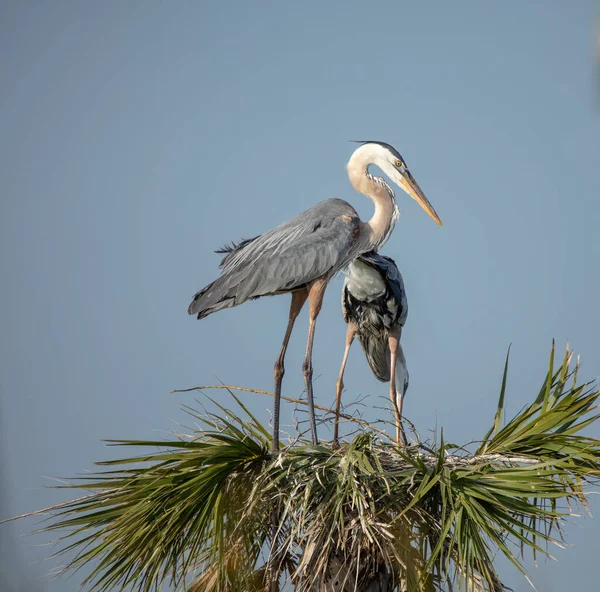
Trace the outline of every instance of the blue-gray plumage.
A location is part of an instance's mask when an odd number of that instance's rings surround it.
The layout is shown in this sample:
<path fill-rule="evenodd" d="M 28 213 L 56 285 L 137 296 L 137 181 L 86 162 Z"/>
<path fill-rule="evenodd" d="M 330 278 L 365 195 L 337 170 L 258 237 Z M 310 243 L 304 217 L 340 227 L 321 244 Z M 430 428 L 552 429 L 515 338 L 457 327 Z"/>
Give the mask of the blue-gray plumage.
<path fill-rule="evenodd" d="M 334 444 L 338 444 L 338 433 L 339 415 L 344 372 L 350 347 L 355 336 L 357 335 L 373 374 L 382 382 L 390 382 L 390 395 L 396 421 L 396 441 L 405 443 L 405 437 L 401 426 L 402 402 L 408 387 L 409 376 L 400 340 L 402 328 L 405 324 L 408 312 L 408 304 L 403 280 L 399 269 L 391 258 L 373 252 L 359 256 L 348 267 L 342 293 L 342 311 L 344 319 L 348 326 L 345 350 L 336 390 L 336 415 L 334 429 Z"/>
<path fill-rule="evenodd" d="M 263 235 L 243 241 L 226 254 L 220 265 L 223 275 L 196 294 L 188 312 L 202 318 L 219 310 L 241 304 L 249 299 L 295 291 L 305 287 L 314 280 L 337 272 L 367 248 L 366 235 L 359 235 L 360 220 L 353 206 L 340 199 L 330 199 L 319 203 L 308 210 Z"/>
<path fill-rule="evenodd" d="M 303 366 L 313 443 L 318 443 L 314 410 L 312 383 L 312 351 L 316 319 L 320 311 L 325 288 L 329 279 L 360 255 L 378 249 L 388 240 L 399 215 L 393 191 L 383 178 L 373 176 L 368 169 L 370 165 L 377 165 L 398 185 L 419 203 L 432 218 L 441 225 L 441 221 L 395 149 L 384 143 L 366 142 L 356 149 L 347 165 L 349 178 L 354 188 L 374 201 L 375 209 L 374 216 L 367 222 L 361 222 L 354 208 L 348 203 L 339 199 L 330 199 L 319 203 L 296 217 L 261 235 L 221 249 L 225 255 L 220 264 L 222 275 L 195 295 L 188 309 L 189 314 L 201 319 L 217 311 L 239 305 L 248 300 L 276 294 L 291 293 L 292 299 L 288 324 L 280 353 L 275 365 L 275 397 L 273 417 L 273 450 L 279 450 L 279 412 L 285 353 L 295 320 L 307 299 L 309 300 L 309 333 Z"/>

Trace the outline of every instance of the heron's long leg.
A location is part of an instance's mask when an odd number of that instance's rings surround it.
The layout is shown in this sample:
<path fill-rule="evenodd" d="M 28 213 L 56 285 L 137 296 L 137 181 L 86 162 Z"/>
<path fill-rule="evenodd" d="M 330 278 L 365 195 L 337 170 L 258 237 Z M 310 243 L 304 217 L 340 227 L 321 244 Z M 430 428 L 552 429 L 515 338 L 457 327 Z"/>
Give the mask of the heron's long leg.
<path fill-rule="evenodd" d="M 321 309 L 323 298 L 327 284 L 328 279 L 323 278 L 312 283 L 308 289 L 309 305 L 309 330 L 305 356 L 303 364 L 303 372 L 307 394 L 307 398 L 312 440 L 313 444 L 318 444 L 314 404 L 312 378 L 313 374 L 312 361 L 312 352 L 316 320 Z"/>
<path fill-rule="evenodd" d="M 402 443 L 406 447 L 406 439 L 401 421 L 402 405 L 402 393 L 398 395 L 396 387 L 395 374 L 396 376 L 396 361 L 401 333 L 401 328 L 390 330 L 388 339 L 390 352 L 390 396 L 395 415 L 396 431 L 396 441 L 398 444 Z"/>
<path fill-rule="evenodd" d="M 334 448 L 338 446 L 339 411 L 340 413 L 341 395 L 344 387 L 343 378 L 350 348 L 354 339 L 357 329 L 356 325 L 351 320 L 348 324 L 346 336 L 346 344 L 339 375 L 336 385 L 336 400 L 335 417 L 333 441 Z"/>
<path fill-rule="evenodd" d="M 289 319 L 288 324 L 279 356 L 275 364 L 274 371 L 274 379 L 275 383 L 274 394 L 273 428 L 272 450 L 279 451 L 279 422 L 282 378 L 285 372 L 284 363 L 284 359 L 289 341 L 295 321 L 305 303 L 308 296 L 308 291 L 303 289 L 292 293 L 292 298 L 290 306 Z"/>

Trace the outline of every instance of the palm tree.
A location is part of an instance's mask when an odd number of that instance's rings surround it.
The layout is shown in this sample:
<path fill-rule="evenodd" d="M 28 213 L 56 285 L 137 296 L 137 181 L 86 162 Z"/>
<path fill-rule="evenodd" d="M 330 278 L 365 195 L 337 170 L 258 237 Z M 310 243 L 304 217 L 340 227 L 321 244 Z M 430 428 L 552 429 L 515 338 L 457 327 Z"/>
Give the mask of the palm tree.
<path fill-rule="evenodd" d="M 158 590 L 164 582 L 187 592 L 214 591 L 275 591 L 281 588 L 301 591 L 424 592 L 452 589 L 499 592 L 505 589 L 492 559 L 499 550 L 524 576 L 523 553 L 548 554 L 547 544 L 562 536 L 561 523 L 587 501 L 584 488 L 600 476 L 600 441 L 581 434 L 582 430 L 598 419 L 595 409 L 600 392 L 589 383 L 579 385 L 569 349 L 556 369 L 553 346 L 548 373 L 535 400 L 507 423 L 503 417 L 508 355 L 497 410 L 489 431 L 477 442 L 461 447 L 445 442 L 440 433 L 435 444 L 419 442 L 400 448 L 378 427 L 347 415 L 358 424 L 359 433 L 339 448 L 311 445 L 299 439 L 276 454 L 270 451 L 270 435 L 229 388 L 235 410 L 219 406 L 218 414 L 206 415 L 185 407 L 197 426 L 171 441 L 110 441 L 113 445 L 148 448 L 147 454 L 101 463 L 100 473 L 68 486 L 89 492 L 81 498 L 35 513 L 51 512 L 51 521 L 44 529 L 63 531 L 61 552 L 72 554 L 66 570 L 90 564 L 93 569 L 82 585 L 91 590 L 111 590 L 129 587 L 143 591 Z"/>

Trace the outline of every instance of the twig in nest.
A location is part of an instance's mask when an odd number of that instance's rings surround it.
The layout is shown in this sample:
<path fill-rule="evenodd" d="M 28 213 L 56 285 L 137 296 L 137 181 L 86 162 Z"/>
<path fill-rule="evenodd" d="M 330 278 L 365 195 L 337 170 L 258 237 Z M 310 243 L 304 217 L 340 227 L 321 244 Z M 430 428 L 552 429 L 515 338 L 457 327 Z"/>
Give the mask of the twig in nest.
<path fill-rule="evenodd" d="M 267 391 L 257 389 L 253 389 L 231 385 L 207 385 L 181 389 L 171 391 L 171 394 L 178 393 L 183 393 L 195 391 L 200 391 L 206 389 L 215 389 L 236 390 L 240 391 L 266 395 L 274 397 L 274 393 Z M 389 434 L 364 420 L 358 419 L 348 414 L 340 413 L 340 417 L 344 419 L 364 426 L 390 439 Z M 300 399 L 287 397 L 282 395 L 282 399 L 295 404 L 307 405 L 307 402 Z M 335 414 L 334 410 L 315 404 L 314 407 L 319 410 L 328 413 Z"/>

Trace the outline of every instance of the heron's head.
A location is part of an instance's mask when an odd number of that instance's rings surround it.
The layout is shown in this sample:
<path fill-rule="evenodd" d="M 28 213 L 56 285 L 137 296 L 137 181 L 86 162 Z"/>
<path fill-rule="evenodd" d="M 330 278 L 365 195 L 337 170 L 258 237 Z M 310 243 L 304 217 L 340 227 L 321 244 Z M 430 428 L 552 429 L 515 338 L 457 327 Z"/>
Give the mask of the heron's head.
<path fill-rule="evenodd" d="M 396 149 L 387 143 L 372 141 L 364 141 L 354 153 L 350 159 L 349 166 L 354 162 L 359 163 L 367 168 L 370 164 L 378 166 L 392 181 L 407 193 L 442 227 L 442 222 L 409 170 L 404 159 Z"/>

